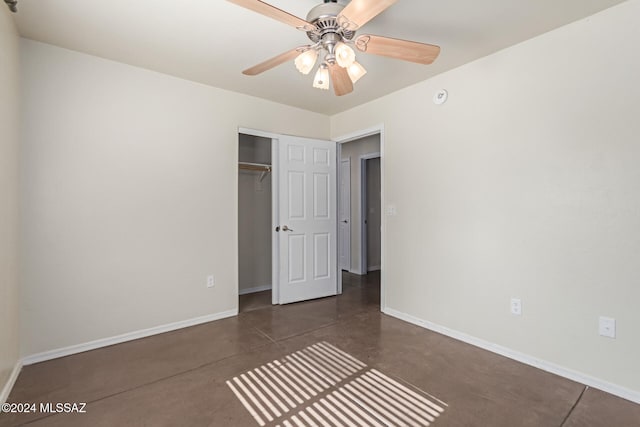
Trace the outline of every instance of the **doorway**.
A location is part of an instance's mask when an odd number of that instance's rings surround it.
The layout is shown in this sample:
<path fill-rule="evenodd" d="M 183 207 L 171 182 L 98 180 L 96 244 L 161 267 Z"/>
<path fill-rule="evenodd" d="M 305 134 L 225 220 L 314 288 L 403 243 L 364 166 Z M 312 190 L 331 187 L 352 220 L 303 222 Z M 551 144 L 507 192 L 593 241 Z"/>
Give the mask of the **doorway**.
<path fill-rule="evenodd" d="M 238 225 L 238 293 L 243 296 L 261 293 L 265 302 L 269 299 L 265 292 L 270 291 L 272 304 L 285 304 L 334 295 L 338 294 L 339 282 L 337 258 L 337 187 L 336 142 L 240 129 L 239 134 Z M 247 178 L 246 174 L 254 175 Z"/>
<path fill-rule="evenodd" d="M 339 160 L 350 160 L 350 212 L 349 216 L 350 230 L 350 268 L 342 272 L 343 280 L 379 287 L 380 307 L 383 312 L 386 306 L 384 264 L 385 266 L 384 239 L 385 222 L 383 214 L 384 194 L 384 128 L 382 125 L 337 138 L 339 145 Z M 343 207 L 339 205 L 339 211 L 344 211 Z"/>
<path fill-rule="evenodd" d="M 361 156 L 361 213 L 361 234 L 362 238 L 361 249 L 361 263 L 364 274 L 381 269 L 381 168 L 380 153 L 372 153 L 372 154 Z"/>
<path fill-rule="evenodd" d="M 341 187 L 341 196 L 339 200 L 339 212 L 345 217 L 339 217 L 343 225 L 351 225 L 347 227 L 339 226 L 339 240 L 343 242 L 348 239 L 349 244 L 341 244 L 339 248 L 343 251 L 350 250 L 349 254 L 340 253 L 340 258 L 346 258 L 350 259 L 349 268 L 342 268 L 354 274 L 364 275 L 369 271 L 368 258 L 381 260 L 380 252 L 381 248 L 379 243 L 370 250 L 374 251 L 377 247 L 378 254 L 371 253 L 368 257 L 367 249 L 369 240 L 373 243 L 380 241 L 380 234 L 379 230 L 381 205 L 380 188 L 380 177 L 381 173 L 380 164 L 380 134 L 374 134 L 341 144 L 340 156 L 341 164 L 350 166 L 340 168 L 342 175 L 338 180 L 351 188 L 344 191 Z M 374 226 L 367 224 L 369 215 L 374 221 L 377 217 L 378 230 L 375 236 L 369 234 L 376 231 Z M 377 191 L 378 195 L 374 197 L 367 197 L 367 188 L 372 192 Z M 368 160 L 377 159 L 377 168 L 373 165 L 369 165 Z M 343 175 L 347 173 L 350 175 L 347 180 Z M 369 199 L 371 199 L 370 207 L 366 205 Z M 380 260 L 376 268 L 380 270 Z"/>
<path fill-rule="evenodd" d="M 272 140 L 268 138 L 240 133 L 239 137 L 238 166 L 238 285 L 239 295 L 253 295 L 243 299 L 245 303 L 241 309 L 253 308 L 271 304 L 272 274 L 272 178 L 271 170 L 272 164 Z"/>

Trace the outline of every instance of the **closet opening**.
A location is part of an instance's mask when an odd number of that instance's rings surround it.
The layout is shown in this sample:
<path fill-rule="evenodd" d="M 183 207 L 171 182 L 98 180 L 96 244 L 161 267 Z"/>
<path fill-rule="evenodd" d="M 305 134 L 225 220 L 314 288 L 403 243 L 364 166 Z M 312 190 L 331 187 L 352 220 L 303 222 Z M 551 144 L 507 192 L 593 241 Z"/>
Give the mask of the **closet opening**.
<path fill-rule="evenodd" d="M 272 140 L 269 138 L 239 133 L 238 193 L 238 266 L 239 311 L 244 312 L 272 305 Z"/>

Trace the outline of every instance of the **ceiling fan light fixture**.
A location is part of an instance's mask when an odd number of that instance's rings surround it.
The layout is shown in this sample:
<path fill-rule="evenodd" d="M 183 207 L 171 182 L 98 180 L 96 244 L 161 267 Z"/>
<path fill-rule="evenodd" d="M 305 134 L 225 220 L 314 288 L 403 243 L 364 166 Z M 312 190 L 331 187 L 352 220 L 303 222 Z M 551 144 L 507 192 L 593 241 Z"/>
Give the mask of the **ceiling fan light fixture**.
<path fill-rule="evenodd" d="M 346 68 L 350 67 L 355 61 L 355 53 L 352 48 L 341 42 L 336 45 L 335 51 L 336 61 L 340 67 Z"/>
<path fill-rule="evenodd" d="M 320 63 L 314 78 L 313 87 L 328 90 L 331 85 L 336 96 L 342 96 L 353 92 L 354 84 L 368 72 L 356 60 L 354 46 L 361 52 L 427 65 L 433 63 L 440 53 L 440 46 L 418 42 L 368 34 L 355 36 L 357 30 L 394 4 L 397 0 L 332 0 L 324 0 L 307 14 L 306 20 L 297 17 L 268 3 L 269 0 L 227 0 L 232 3 L 274 19 L 305 32 L 312 44 L 292 49 L 243 71 L 245 75 L 254 76 L 287 62 L 293 60 L 297 69 L 303 74 L 309 74 L 316 64 Z M 4 0 L 8 3 L 18 0 Z M 324 58 L 317 59 L 322 54 Z"/>
<path fill-rule="evenodd" d="M 296 67 L 301 73 L 305 75 L 309 74 L 314 67 L 317 60 L 318 54 L 315 49 L 308 49 L 303 52 L 297 56 L 294 62 Z"/>
<path fill-rule="evenodd" d="M 318 89 L 329 90 L 329 73 L 327 65 L 323 63 L 318 69 L 314 78 L 313 87 Z"/>
<path fill-rule="evenodd" d="M 348 74 L 351 80 L 354 84 L 362 77 L 367 73 L 366 69 L 359 63 L 355 60 L 347 69 Z"/>

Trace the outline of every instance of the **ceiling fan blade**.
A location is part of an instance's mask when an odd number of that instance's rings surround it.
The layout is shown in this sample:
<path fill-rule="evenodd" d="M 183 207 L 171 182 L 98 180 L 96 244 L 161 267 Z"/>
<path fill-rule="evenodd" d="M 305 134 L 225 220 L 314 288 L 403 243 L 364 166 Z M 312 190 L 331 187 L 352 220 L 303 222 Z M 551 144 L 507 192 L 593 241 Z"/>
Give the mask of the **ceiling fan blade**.
<path fill-rule="evenodd" d="M 249 76 L 253 76 L 269 70 L 283 63 L 294 59 L 301 53 L 300 48 L 296 48 L 281 54 L 245 70 L 242 73 Z"/>
<path fill-rule="evenodd" d="M 341 96 L 353 92 L 353 84 L 346 69 L 341 67 L 337 64 L 329 65 L 329 70 L 335 94 L 338 96 Z"/>
<path fill-rule="evenodd" d="M 284 23 L 293 27 L 307 31 L 315 28 L 313 25 L 304 20 L 259 0 L 228 0 L 230 2 Z"/>
<path fill-rule="evenodd" d="M 357 37 L 355 43 L 358 50 L 368 53 L 427 65 L 433 63 L 441 51 L 439 46 L 422 43 L 372 35 L 362 35 Z"/>
<path fill-rule="evenodd" d="M 352 0 L 342 11 L 337 20 L 348 29 L 354 31 L 362 26 L 381 13 L 396 2 L 398 0 Z"/>

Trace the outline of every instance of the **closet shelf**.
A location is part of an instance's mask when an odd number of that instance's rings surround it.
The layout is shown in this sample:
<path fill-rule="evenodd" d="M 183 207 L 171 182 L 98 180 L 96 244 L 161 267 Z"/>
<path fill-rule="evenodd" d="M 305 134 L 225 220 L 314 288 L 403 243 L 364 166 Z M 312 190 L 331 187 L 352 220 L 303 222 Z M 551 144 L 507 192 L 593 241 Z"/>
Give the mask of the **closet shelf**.
<path fill-rule="evenodd" d="M 243 162 L 239 162 L 239 169 L 255 171 L 262 172 L 259 179 L 261 181 L 263 180 L 267 173 L 270 173 L 272 169 L 271 165 L 265 164 L 253 163 Z"/>

